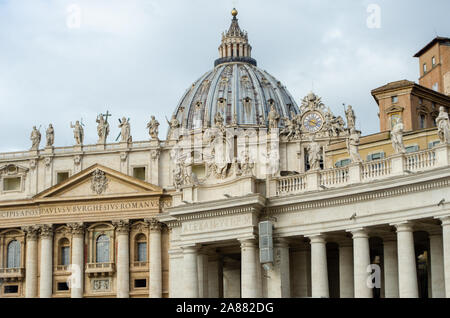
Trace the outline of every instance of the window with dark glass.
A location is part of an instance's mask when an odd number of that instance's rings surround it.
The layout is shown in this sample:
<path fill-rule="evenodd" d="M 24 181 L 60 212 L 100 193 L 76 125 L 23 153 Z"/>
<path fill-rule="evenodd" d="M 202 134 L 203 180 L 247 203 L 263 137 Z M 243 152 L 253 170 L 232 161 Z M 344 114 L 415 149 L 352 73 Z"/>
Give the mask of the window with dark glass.
<path fill-rule="evenodd" d="M 419 126 L 421 129 L 426 128 L 426 119 L 425 114 L 424 116 L 423 114 L 419 116 Z"/>
<path fill-rule="evenodd" d="M 62 247 L 61 248 L 61 265 L 69 265 L 70 263 L 70 247 L 68 246 L 64 246 Z"/>
<path fill-rule="evenodd" d="M 19 268 L 20 266 L 20 244 L 21 243 L 16 240 L 12 240 L 8 245 L 7 250 L 7 268 Z"/>
<path fill-rule="evenodd" d="M 99 263 L 105 263 L 109 262 L 110 254 L 110 241 L 108 236 L 106 235 L 101 235 L 97 238 L 96 243 L 96 262 Z"/>

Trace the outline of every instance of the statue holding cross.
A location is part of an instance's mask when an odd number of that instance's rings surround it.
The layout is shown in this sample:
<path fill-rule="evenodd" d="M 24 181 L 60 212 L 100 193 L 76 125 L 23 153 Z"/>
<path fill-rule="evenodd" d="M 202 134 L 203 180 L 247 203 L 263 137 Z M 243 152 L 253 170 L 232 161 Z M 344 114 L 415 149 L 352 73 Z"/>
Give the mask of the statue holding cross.
<path fill-rule="evenodd" d="M 106 142 L 107 136 L 109 135 L 110 129 L 108 121 L 108 117 L 112 116 L 109 112 L 108 110 L 105 114 L 99 114 L 97 117 L 96 122 L 98 123 L 97 128 L 97 130 L 99 138 L 97 143 L 100 144 L 105 144 Z"/>

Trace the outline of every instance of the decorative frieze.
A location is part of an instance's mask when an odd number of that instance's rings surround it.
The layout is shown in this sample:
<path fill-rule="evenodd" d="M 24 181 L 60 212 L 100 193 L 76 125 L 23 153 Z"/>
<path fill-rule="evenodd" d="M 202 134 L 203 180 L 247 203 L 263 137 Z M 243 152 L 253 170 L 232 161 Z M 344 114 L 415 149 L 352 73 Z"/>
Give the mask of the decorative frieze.
<path fill-rule="evenodd" d="M 84 228 L 85 230 L 84 224 L 80 222 L 81 223 L 72 223 L 68 224 L 68 225 L 71 230 L 72 235 L 76 236 L 83 235 L 84 233 Z"/>
<path fill-rule="evenodd" d="M 148 222 L 150 230 L 153 231 L 161 231 L 162 227 L 163 224 L 156 219 L 157 218 L 154 218 L 146 220 Z"/>
<path fill-rule="evenodd" d="M 41 225 L 40 228 L 40 234 L 41 238 L 51 238 L 53 235 L 53 226 L 51 225 Z"/>
<path fill-rule="evenodd" d="M 20 228 L 26 233 L 26 237 L 27 241 L 33 240 L 37 240 L 39 233 L 39 227 L 37 226 L 28 226 Z"/>

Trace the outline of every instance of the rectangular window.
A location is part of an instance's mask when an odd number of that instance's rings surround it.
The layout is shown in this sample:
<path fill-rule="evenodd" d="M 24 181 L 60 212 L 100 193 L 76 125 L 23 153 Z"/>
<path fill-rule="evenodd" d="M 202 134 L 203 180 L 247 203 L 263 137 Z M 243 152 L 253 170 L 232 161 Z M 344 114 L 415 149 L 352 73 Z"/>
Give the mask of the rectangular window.
<path fill-rule="evenodd" d="M 145 242 L 140 242 L 137 244 L 138 252 L 138 256 L 137 261 L 140 262 L 146 262 L 147 260 L 147 243 Z"/>
<path fill-rule="evenodd" d="M 68 179 L 69 177 L 69 172 L 58 172 L 57 175 L 57 184 L 58 184 Z"/>
<path fill-rule="evenodd" d="M 137 168 L 133 168 L 133 177 L 140 180 L 145 181 L 146 181 L 146 168 L 144 167 L 135 167 Z"/>
<path fill-rule="evenodd" d="M 432 110 L 436 110 L 436 103 L 434 102 L 432 102 Z"/>
<path fill-rule="evenodd" d="M 426 119 L 425 114 L 424 116 L 423 114 L 419 116 L 419 125 L 420 129 L 422 129 L 426 128 Z"/>
<path fill-rule="evenodd" d="M 423 98 L 419 98 L 419 105 L 423 105 Z"/>
<path fill-rule="evenodd" d="M 415 152 L 419 151 L 419 146 L 417 145 L 412 145 L 414 146 L 409 146 L 405 148 L 407 153 Z"/>
<path fill-rule="evenodd" d="M 342 167 L 348 166 L 351 162 L 351 159 L 345 159 L 341 160 L 337 162 L 336 163 L 335 165 L 337 168 Z"/>
<path fill-rule="evenodd" d="M 391 100 L 392 98 L 392 103 L 397 103 L 398 101 L 398 96 L 392 96 Z"/>
<path fill-rule="evenodd" d="M 423 65 L 423 73 L 426 73 L 427 71 L 427 65 L 425 62 Z"/>
<path fill-rule="evenodd" d="M 8 286 L 4 286 L 4 293 L 7 294 L 17 294 L 18 292 L 18 285 L 6 285 Z"/>
<path fill-rule="evenodd" d="M 67 282 L 58 282 L 57 285 L 57 290 L 60 291 L 67 291 L 69 290 L 69 286 L 68 286 Z"/>
<path fill-rule="evenodd" d="M 134 282 L 134 287 L 137 288 L 143 288 L 147 287 L 147 280 L 145 279 L 136 279 Z"/>
<path fill-rule="evenodd" d="M 367 161 L 372 161 L 377 160 L 384 159 L 385 155 L 385 153 L 383 152 L 377 152 L 379 153 L 374 153 L 367 156 Z"/>
<path fill-rule="evenodd" d="M 19 177 L 15 177 L 17 178 L 4 178 L 3 181 L 3 190 L 6 191 L 18 191 L 20 190 L 21 182 L 21 178 Z"/>
<path fill-rule="evenodd" d="M 61 249 L 61 265 L 69 265 L 70 263 L 70 247 L 68 246 L 63 246 Z"/>
<path fill-rule="evenodd" d="M 432 66 L 435 66 L 436 64 L 436 59 L 433 55 L 432 60 Z"/>

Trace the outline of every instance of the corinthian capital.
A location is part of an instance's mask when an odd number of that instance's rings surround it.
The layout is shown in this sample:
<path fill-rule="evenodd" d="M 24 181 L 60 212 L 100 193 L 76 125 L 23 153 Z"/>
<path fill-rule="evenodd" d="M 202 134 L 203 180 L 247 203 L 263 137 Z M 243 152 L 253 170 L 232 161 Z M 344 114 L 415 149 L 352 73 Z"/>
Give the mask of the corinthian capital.
<path fill-rule="evenodd" d="M 130 229 L 130 225 L 128 220 L 118 220 L 120 221 L 113 222 L 114 227 L 115 225 L 116 231 L 117 233 L 122 234 L 128 234 Z"/>
<path fill-rule="evenodd" d="M 68 224 L 69 229 L 70 228 L 72 235 L 83 235 L 84 233 L 84 224 L 80 222 L 81 223 L 72 223 Z"/>
<path fill-rule="evenodd" d="M 32 225 L 34 226 L 25 226 L 21 228 L 26 234 L 26 239 L 29 240 L 37 240 L 39 232 L 39 228 L 40 227 Z"/>
<path fill-rule="evenodd" d="M 147 219 L 144 221 L 148 222 L 150 230 L 153 231 L 161 231 L 162 227 L 163 224 L 159 222 L 156 218 L 150 218 L 152 219 Z"/>
<path fill-rule="evenodd" d="M 46 225 L 41 225 L 39 229 L 40 229 L 40 234 L 41 238 L 49 238 L 53 236 L 53 227 L 54 226 L 45 224 Z"/>

